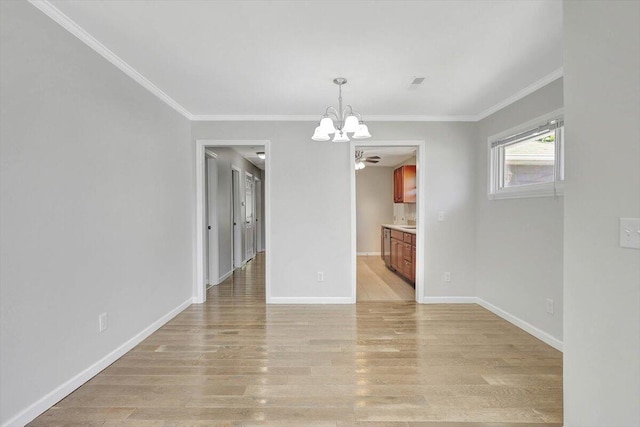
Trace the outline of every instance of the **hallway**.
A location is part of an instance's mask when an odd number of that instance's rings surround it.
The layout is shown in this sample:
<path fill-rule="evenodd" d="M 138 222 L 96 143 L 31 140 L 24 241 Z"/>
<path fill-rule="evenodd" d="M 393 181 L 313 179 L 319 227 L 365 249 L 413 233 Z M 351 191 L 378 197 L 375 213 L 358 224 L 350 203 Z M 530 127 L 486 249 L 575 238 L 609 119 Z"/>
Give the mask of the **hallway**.
<path fill-rule="evenodd" d="M 355 305 L 264 305 L 264 252 L 223 283 L 208 290 L 208 303 L 189 307 L 126 355 L 32 422 L 30 426 L 231 426 L 329 426 L 466 427 L 485 424 L 440 423 L 446 421 L 489 423 L 494 427 L 562 426 L 562 354 L 507 322 L 476 305 L 417 305 L 413 302 L 366 302 Z"/>

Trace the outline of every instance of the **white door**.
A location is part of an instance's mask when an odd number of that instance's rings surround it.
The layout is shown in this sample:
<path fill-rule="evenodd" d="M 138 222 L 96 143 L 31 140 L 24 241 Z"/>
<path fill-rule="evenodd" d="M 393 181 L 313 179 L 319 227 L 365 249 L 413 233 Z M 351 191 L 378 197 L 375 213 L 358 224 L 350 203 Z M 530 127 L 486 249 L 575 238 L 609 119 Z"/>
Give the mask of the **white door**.
<path fill-rule="evenodd" d="M 233 243 L 232 253 L 234 269 L 242 266 L 242 262 L 243 258 L 242 253 L 242 223 L 243 221 L 241 213 L 240 175 L 239 171 L 235 169 L 232 169 L 232 205 Z"/>
<path fill-rule="evenodd" d="M 218 284 L 219 274 L 218 270 L 219 268 L 218 230 L 217 217 L 217 205 L 216 201 L 217 195 L 217 163 L 215 158 L 211 157 L 207 157 L 206 167 L 207 179 L 207 201 L 206 205 L 207 213 L 207 257 L 208 261 L 207 266 L 207 285 L 213 285 Z"/>
<path fill-rule="evenodd" d="M 247 260 L 251 259 L 255 256 L 254 223 L 255 200 L 254 199 L 254 181 L 253 177 L 250 173 L 246 173 L 245 180 L 245 259 Z"/>

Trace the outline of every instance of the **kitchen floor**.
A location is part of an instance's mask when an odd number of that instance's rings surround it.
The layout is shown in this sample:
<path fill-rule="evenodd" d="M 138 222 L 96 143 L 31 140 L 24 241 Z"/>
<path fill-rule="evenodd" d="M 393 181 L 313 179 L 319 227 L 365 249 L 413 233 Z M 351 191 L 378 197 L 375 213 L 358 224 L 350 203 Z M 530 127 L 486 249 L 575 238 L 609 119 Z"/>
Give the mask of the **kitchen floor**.
<path fill-rule="evenodd" d="M 412 286 L 387 268 L 379 255 L 371 256 L 357 256 L 357 302 L 372 301 L 415 301 L 415 291 Z"/>

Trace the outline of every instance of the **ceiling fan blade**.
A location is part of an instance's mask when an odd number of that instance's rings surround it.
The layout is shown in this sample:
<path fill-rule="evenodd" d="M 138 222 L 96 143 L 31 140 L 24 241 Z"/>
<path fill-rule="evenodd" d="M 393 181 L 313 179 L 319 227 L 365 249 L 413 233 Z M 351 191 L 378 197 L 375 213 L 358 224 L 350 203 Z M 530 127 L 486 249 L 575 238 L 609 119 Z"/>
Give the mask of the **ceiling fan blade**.
<path fill-rule="evenodd" d="M 371 156 L 367 157 L 367 159 L 378 160 L 382 159 L 381 158 L 380 156 L 374 155 L 376 156 Z"/>
<path fill-rule="evenodd" d="M 372 163 L 374 164 L 379 162 L 379 160 L 373 160 L 365 159 L 364 162 Z"/>

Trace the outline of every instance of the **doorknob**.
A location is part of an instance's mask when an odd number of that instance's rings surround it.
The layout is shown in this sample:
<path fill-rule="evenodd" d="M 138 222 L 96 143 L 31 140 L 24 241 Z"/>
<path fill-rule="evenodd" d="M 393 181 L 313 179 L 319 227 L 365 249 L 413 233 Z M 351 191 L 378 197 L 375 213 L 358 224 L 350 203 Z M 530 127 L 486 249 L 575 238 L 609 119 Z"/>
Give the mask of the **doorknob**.
<path fill-rule="evenodd" d="M 210 226 L 207 227 L 210 231 L 212 227 Z"/>

